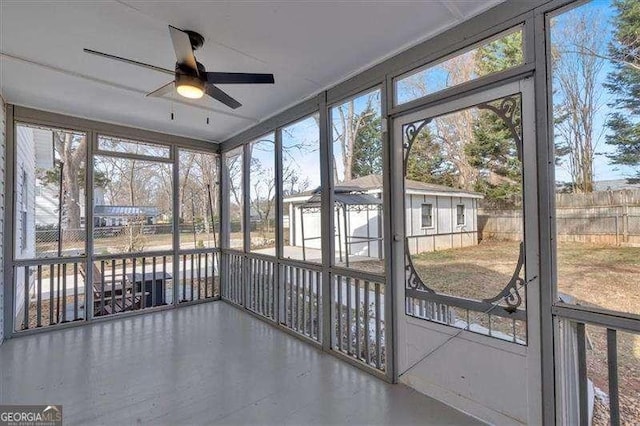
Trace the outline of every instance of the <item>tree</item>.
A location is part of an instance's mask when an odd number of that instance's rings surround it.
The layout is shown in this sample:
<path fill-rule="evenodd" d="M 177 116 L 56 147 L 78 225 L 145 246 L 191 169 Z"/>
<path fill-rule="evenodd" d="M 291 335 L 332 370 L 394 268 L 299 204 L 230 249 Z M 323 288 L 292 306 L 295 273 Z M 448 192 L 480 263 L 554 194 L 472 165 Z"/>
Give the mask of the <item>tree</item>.
<path fill-rule="evenodd" d="M 514 204 L 518 202 L 522 191 L 522 166 L 518 155 L 515 137 L 503 119 L 493 111 L 481 108 L 474 129 L 474 139 L 464 149 L 471 165 L 477 168 L 481 172 L 474 187 L 475 190 L 484 194 L 487 200 L 507 202 Z M 494 101 L 488 105 L 496 107 L 503 102 L 513 102 L 515 110 L 513 114 L 515 128 L 519 133 L 521 110 L 519 96 L 514 96 L 508 99 Z"/>
<path fill-rule="evenodd" d="M 333 132 L 334 142 L 338 143 L 340 149 L 338 153 L 334 148 L 334 180 L 337 184 L 340 180 L 338 175 L 337 164 L 337 155 L 341 155 L 343 175 L 343 181 L 347 181 L 354 178 L 353 172 L 354 156 L 354 146 L 361 132 L 369 133 L 370 136 L 374 134 L 376 130 L 371 126 L 375 126 L 375 119 L 377 116 L 379 122 L 379 111 L 375 106 L 379 101 L 380 91 L 373 91 L 363 97 L 352 99 L 336 107 L 332 110 Z M 361 113 L 356 112 L 360 109 L 355 103 L 365 102 Z M 372 142 L 370 138 L 365 141 Z M 368 126 L 369 130 L 365 130 Z M 362 143 L 365 139 L 361 139 Z"/>
<path fill-rule="evenodd" d="M 56 167 L 39 172 L 39 177 L 44 185 L 51 185 L 57 188 L 60 184 L 60 174 L 62 170 L 62 199 L 59 206 L 62 210 L 64 224 L 59 224 L 69 229 L 79 229 L 81 225 L 81 190 L 86 184 L 86 157 L 87 151 L 85 135 L 56 130 L 52 131 L 54 155 L 58 163 Z M 97 179 L 102 180 L 103 176 L 98 175 Z"/>
<path fill-rule="evenodd" d="M 406 167 L 406 179 L 427 183 L 451 186 L 455 185 L 457 180 L 455 173 L 450 164 L 446 162 L 440 147 L 434 142 L 428 126 L 424 126 L 420 132 L 415 136 L 407 162 Z"/>
<path fill-rule="evenodd" d="M 602 56 L 604 46 L 601 35 L 602 31 L 601 24 L 602 20 L 600 16 L 582 11 L 573 11 L 570 20 L 572 24 L 558 31 L 554 48 L 552 52 L 553 66 L 553 76 L 557 92 L 555 135 L 556 153 L 559 163 L 566 166 L 571 178 L 573 190 L 577 192 L 593 192 L 595 150 L 600 137 L 595 131 L 594 124 L 600 109 L 603 106 L 601 88 L 599 84 L 600 76 L 605 62 Z"/>
<path fill-rule="evenodd" d="M 360 128 L 356 135 L 353 143 L 352 170 L 351 172 L 352 178 L 356 178 L 374 174 L 382 174 L 383 165 L 382 150 L 381 117 L 375 111 L 369 110 L 365 110 L 360 115 L 364 117 Z"/>
<path fill-rule="evenodd" d="M 522 190 L 522 182 L 521 163 L 517 154 L 516 140 L 504 119 L 489 109 L 480 107 L 477 119 L 474 126 L 474 137 L 464 149 L 471 165 L 479 169 L 480 173 L 474 187 L 475 191 L 482 192 L 487 200 L 517 202 Z M 517 66 L 523 62 L 522 33 L 517 31 L 485 45 L 479 48 L 476 54 L 475 61 L 476 73 L 481 76 L 505 70 Z M 521 119 L 521 105 L 519 97 L 513 97 L 509 100 L 514 103 L 513 121 L 518 131 Z M 504 100 L 498 100 L 489 104 L 497 108 Z"/>
<path fill-rule="evenodd" d="M 616 96 L 610 106 L 618 110 L 607 120 L 607 126 L 612 132 L 606 136 L 606 143 L 615 147 L 614 153 L 609 155 L 612 164 L 636 167 L 640 164 L 640 122 L 630 117 L 640 115 L 640 3 L 636 0 L 615 0 L 613 4 L 617 11 L 614 21 L 615 28 L 612 41 L 609 46 L 609 54 L 614 63 L 612 71 L 608 74 L 605 86 L 610 92 Z"/>

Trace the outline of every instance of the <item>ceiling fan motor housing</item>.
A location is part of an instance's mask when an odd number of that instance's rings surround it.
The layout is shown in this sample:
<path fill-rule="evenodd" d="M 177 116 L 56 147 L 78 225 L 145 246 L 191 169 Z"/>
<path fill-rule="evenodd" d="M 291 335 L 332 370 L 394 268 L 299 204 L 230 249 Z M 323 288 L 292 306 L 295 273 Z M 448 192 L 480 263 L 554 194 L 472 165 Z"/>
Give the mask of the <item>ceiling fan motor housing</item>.
<path fill-rule="evenodd" d="M 194 70 L 193 68 L 180 64 L 176 64 L 175 73 L 175 82 L 176 86 L 186 85 L 198 87 L 204 91 L 205 86 L 205 82 L 202 76 L 204 76 L 206 72 L 205 68 L 200 62 L 196 62 L 197 64 L 198 70 Z"/>

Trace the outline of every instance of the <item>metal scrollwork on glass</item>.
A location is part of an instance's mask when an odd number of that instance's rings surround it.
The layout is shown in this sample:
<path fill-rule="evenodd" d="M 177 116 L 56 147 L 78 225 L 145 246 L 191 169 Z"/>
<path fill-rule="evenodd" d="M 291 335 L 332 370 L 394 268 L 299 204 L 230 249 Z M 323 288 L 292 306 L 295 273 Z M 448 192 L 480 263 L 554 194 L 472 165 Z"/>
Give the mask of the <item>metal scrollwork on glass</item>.
<path fill-rule="evenodd" d="M 489 103 L 478 104 L 476 108 L 490 110 L 500 118 L 502 119 L 504 123 L 508 128 L 515 142 L 517 151 L 518 159 L 522 162 L 522 141 L 516 120 L 519 110 L 518 111 L 519 100 L 517 96 L 511 96 L 501 100 L 498 106 L 493 105 Z"/>
<path fill-rule="evenodd" d="M 422 280 L 417 273 L 412 262 L 411 257 L 409 253 L 409 248 L 407 240 L 405 238 L 405 280 L 407 288 L 416 290 L 423 291 L 430 293 L 435 293 L 435 291 L 427 286 Z"/>
<path fill-rule="evenodd" d="M 403 166 L 403 172 L 406 177 L 407 165 L 410 151 L 413 144 L 418 135 L 421 131 L 432 119 L 427 119 L 417 123 L 411 123 L 405 126 L 404 127 L 404 135 L 403 147 L 405 151 Z"/>
<path fill-rule="evenodd" d="M 522 298 L 520 294 L 520 289 L 523 289 L 525 285 L 525 280 L 521 277 L 521 273 L 524 262 L 524 243 L 520 242 L 518 263 L 514 272 L 510 280 L 500 293 L 492 298 L 487 299 L 483 299 L 483 302 L 494 304 L 503 302 L 507 305 L 503 308 L 509 312 L 515 312 L 522 303 Z"/>

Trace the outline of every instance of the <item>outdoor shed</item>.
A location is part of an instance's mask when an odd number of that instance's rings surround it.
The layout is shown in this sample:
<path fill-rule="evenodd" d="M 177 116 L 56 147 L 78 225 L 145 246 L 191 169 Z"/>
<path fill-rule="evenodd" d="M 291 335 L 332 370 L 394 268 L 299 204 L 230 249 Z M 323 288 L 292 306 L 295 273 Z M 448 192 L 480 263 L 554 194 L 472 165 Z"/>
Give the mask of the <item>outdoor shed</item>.
<path fill-rule="evenodd" d="M 439 185 L 409 180 L 405 180 L 405 203 L 407 222 L 407 232 L 409 249 L 412 254 L 423 252 L 468 246 L 478 244 L 478 200 L 482 198 L 481 194 Z M 348 263 L 347 254 L 351 261 L 364 258 L 382 258 L 382 196 L 383 184 L 381 175 L 367 175 L 335 185 L 334 201 L 336 206 L 334 219 L 335 231 L 336 257 Z M 301 248 L 305 251 L 320 249 L 320 194 L 319 189 L 292 195 L 284 199 L 285 208 L 289 213 L 289 225 L 288 234 L 290 246 Z"/>

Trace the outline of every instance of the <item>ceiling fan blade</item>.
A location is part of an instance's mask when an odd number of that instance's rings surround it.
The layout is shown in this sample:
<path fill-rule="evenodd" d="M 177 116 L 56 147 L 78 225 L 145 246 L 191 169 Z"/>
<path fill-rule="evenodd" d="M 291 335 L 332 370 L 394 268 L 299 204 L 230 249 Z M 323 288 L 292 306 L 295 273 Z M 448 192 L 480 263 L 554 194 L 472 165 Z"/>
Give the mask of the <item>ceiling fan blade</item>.
<path fill-rule="evenodd" d="M 153 91 L 146 94 L 145 96 L 148 97 L 161 97 L 173 91 L 175 86 L 174 81 L 170 81 L 170 82 Z"/>
<path fill-rule="evenodd" d="M 119 61 L 133 65 L 144 67 L 150 69 L 172 75 L 174 75 L 175 71 L 159 67 L 154 65 L 148 64 L 133 60 L 93 50 L 85 48 L 84 52 L 102 57 Z"/>
<path fill-rule="evenodd" d="M 205 90 L 208 95 L 233 109 L 237 109 L 238 107 L 242 106 L 242 104 L 217 87 L 211 84 L 207 84 Z"/>
<path fill-rule="evenodd" d="M 197 71 L 197 66 L 190 39 L 187 33 L 179 29 L 169 25 L 169 29 L 171 38 L 175 52 L 178 64 L 187 66 Z"/>
<path fill-rule="evenodd" d="M 273 74 L 243 73 L 215 72 L 207 72 L 206 77 L 208 82 L 214 84 L 274 84 L 274 78 Z"/>

